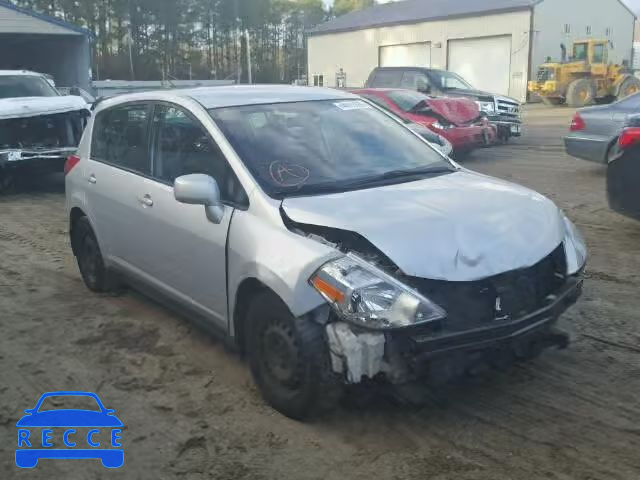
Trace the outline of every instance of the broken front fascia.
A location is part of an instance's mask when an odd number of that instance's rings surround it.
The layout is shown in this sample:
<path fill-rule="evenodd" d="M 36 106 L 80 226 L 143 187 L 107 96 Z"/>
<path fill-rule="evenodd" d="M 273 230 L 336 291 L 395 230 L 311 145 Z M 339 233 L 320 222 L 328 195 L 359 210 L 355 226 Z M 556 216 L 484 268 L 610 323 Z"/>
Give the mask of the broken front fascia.
<path fill-rule="evenodd" d="M 85 109 L 75 111 L 34 116 L 5 119 L 0 120 L 0 167 L 9 168 L 27 165 L 37 160 L 48 161 L 58 160 L 62 161 L 75 152 L 90 112 Z"/>

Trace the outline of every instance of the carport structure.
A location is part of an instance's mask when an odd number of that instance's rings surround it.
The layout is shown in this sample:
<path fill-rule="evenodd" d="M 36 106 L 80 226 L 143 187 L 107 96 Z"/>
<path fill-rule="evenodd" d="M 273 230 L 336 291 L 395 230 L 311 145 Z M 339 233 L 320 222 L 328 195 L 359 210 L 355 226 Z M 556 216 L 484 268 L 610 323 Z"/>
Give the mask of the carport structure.
<path fill-rule="evenodd" d="M 91 41 L 94 35 L 88 30 L 52 17 L 40 14 L 16 6 L 3 0 L 0 0 L 0 70 L 29 70 L 52 75 L 57 85 L 68 87 L 78 86 L 90 92 L 91 86 Z"/>

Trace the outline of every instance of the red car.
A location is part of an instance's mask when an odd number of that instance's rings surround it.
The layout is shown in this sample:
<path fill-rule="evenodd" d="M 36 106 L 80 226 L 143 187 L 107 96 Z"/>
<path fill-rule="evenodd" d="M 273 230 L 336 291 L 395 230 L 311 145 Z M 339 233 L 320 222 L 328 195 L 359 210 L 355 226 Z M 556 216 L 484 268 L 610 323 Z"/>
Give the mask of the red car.
<path fill-rule="evenodd" d="M 481 116 L 479 108 L 475 102 L 466 98 L 432 97 L 411 90 L 376 88 L 355 90 L 351 92 L 366 98 L 382 108 L 389 110 L 401 117 L 416 123 L 423 125 L 446 138 L 453 145 L 454 153 L 459 154 L 468 152 L 479 147 L 495 143 L 497 136 L 496 128 Z"/>

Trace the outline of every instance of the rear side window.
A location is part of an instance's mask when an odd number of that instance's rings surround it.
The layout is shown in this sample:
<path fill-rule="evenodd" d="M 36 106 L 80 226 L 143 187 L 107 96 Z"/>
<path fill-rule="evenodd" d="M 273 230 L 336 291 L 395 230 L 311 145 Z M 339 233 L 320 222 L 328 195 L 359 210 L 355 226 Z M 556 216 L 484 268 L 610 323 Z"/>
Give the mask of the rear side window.
<path fill-rule="evenodd" d="M 402 78 L 401 87 L 406 89 L 422 91 L 427 89 L 429 85 L 429 81 L 426 75 L 422 73 L 413 71 L 415 72 L 405 72 Z"/>
<path fill-rule="evenodd" d="M 146 104 L 137 104 L 133 105 L 125 105 L 100 112 L 96 117 L 93 129 L 91 159 L 101 161 L 126 170 L 147 175 L 151 175 L 151 164 L 148 146 L 148 133 L 150 113 L 150 107 Z"/>
<path fill-rule="evenodd" d="M 399 87 L 402 81 L 403 72 L 399 70 L 379 70 L 374 73 L 372 78 L 368 86 L 370 87 L 383 88 L 395 88 Z"/>

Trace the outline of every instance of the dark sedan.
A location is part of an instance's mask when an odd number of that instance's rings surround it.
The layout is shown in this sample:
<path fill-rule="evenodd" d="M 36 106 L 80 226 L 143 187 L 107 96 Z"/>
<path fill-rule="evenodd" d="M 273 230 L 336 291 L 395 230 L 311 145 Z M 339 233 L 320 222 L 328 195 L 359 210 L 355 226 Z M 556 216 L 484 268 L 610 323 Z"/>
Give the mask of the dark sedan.
<path fill-rule="evenodd" d="M 615 211 L 628 217 L 640 220 L 640 193 L 638 189 L 640 182 L 640 115 L 630 118 L 620 135 L 615 149 L 616 153 L 611 156 L 607 171 L 607 192 L 610 207 Z"/>
<path fill-rule="evenodd" d="M 570 133 L 564 138 L 566 150 L 568 154 L 581 159 L 603 164 L 608 163 L 612 157 L 616 155 L 617 141 L 630 116 L 640 113 L 640 93 L 609 105 L 601 105 L 579 109 L 573 118 L 570 128 Z"/>

